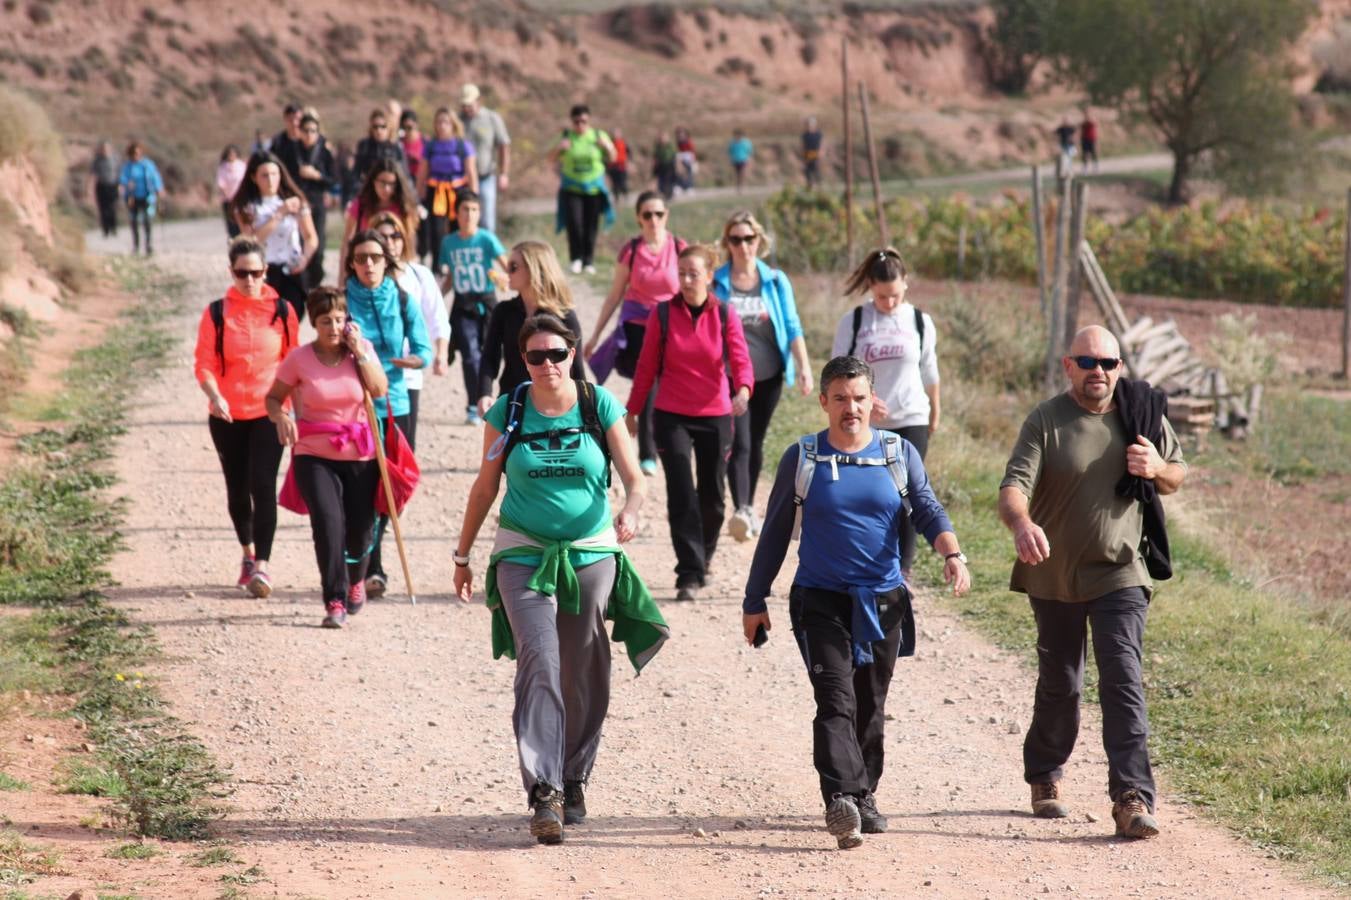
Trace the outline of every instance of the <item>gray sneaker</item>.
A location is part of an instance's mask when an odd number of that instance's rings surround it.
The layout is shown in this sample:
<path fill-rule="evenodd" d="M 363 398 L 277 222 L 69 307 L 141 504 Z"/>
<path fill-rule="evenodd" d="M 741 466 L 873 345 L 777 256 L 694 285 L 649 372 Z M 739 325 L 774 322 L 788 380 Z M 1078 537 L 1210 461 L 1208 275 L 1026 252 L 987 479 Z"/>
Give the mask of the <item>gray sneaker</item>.
<path fill-rule="evenodd" d="M 838 849 L 850 849 L 860 846 L 863 842 L 861 831 L 862 824 L 859 810 L 854 799 L 850 795 L 835 794 L 827 807 L 825 817 L 828 832 L 837 839 Z"/>
<path fill-rule="evenodd" d="M 734 511 L 728 521 L 728 532 L 737 542 L 745 542 L 751 538 L 754 525 L 754 513 L 749 507 L 741 507 Z"/>

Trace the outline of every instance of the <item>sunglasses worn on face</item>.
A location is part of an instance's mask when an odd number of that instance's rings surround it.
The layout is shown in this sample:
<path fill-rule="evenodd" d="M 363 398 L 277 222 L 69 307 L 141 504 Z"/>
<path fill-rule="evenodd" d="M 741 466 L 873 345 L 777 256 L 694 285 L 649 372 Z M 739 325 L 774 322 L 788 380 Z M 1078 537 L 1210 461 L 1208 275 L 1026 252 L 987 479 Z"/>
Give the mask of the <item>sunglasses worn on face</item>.
<path fill-rule="evenodd" d="M 748 245 L 758 240 L 758 235 L 752 234 L 747 235 L 728 235 L 727 240 L 728 244 L 732 246 L 741 245 Z"/>
<path fill-rule="evenodd" d="M 649 210 L 641 213 L 641 218 L 648 221 L 663 218 L 667 215 L 667 210 L 661 210 L 653 211 Z"/>
<path fill-rule="evenodd" d="M 542 350 L 538 349 L 526 351 L 524 355 L 527 363 L 536 366 L 544 365 L 546 361 L 555 364 L 560 364 L 567 359 L 570 351 L 566 348 L 550 348 Z"/>
<path fill-rule="evenodd" d="M 265 277 L 266 273 L 266 269 L 233 269 L 232 271 L 235 278 L 242 279 L 250 278 L 257 279 L 261 279 Z"/>
<path fill-rule="evenodd" d="M 1115 370 L 1122 361 L 1118 358 L 1100 358 L 1084 355 L 1079 355 L 1072 358 L 1080 370 L 1091 371 L 1100 366 L 1104 372 L 1109 372 Z"/>
<path fill-rule="evenodd" d="M 516 262 L 513 261 L 508 263 L 507 269 L 510 274 L 514 274 L 521 270 L 522 266 Z"/>
<path fill-rule="evenodd" d="M 379 234 L 388 241 L 396 241 L 403 242 L 403 236 L 397 232 L 389 231 L 390 232 L 380 231 Z"/>
<path fill-rule="evenodd" d="M 353 255 L 353 261 L 357 264 L 372 264 L 378 262 L 385 262 L 385 255 L 381 253 L 357 253 Z"/>

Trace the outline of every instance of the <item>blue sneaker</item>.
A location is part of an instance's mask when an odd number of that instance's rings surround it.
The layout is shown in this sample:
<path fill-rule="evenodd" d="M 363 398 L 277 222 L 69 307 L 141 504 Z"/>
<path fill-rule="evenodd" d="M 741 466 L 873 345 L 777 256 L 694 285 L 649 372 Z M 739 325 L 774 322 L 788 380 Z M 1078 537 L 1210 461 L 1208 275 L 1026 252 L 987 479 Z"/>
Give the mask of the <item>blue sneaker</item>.
<path fill-rule="evenodd" d="M 658 466 L 657 461 L 653 459 L 644 459 L 640 461 L 640 468 L 644 475 L 652 476 L 656 474 Z"/>
<path fill-rule="evenodd" d="M 475 406 L 467 407 L 466 418 L 466 425 L 474 426 L 478 426 L 482 425 L 484 420 Z"/>

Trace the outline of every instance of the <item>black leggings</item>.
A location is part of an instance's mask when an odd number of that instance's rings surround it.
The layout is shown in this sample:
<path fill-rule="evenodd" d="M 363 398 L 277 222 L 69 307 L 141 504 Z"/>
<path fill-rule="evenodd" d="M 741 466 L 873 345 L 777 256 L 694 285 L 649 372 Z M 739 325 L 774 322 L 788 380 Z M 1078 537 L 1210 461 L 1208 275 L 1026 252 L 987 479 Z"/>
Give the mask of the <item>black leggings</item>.
<path fill-rule="evenodd" d="M 571 261 L 580 261 L 585 265 L 592 265 L 599 223 L 604 206 L 604 194 L 581 194 L 564 191 L 565 222 L 569 248 L 569 257 Z"/>
<path fill-rule="evenodd" d="M 772 417 L 781 397 L 784 381 L 783 374 L 755 382 L 747 413 L 733 418 L 733 440 L 729 468 L 729 479 L 734 508 L 751 507 L 754 502 L 756 488 L 762 468 L 764 439 Z"/>
<path fill-rule="evenodd" d="M 724 520 L 724 495 L 727 460 L 732 438 L 731 415 L 697 417 L 656 410 L 654 414 L 654 429 L 657 448 L 666 477 L 668 519 L 676 558 L 677 587 L 703 587 Z"/>
<path fill-rule="evenodd" d="M 382 560 L 382 544 L 388 525 L 388 516 L 381 515 L 378 519 L 378 535 L 370 557 L 369 574 L 387 577 Z M 410 414 L 394 415 L 393 420 L 409 441 L 412 448 L 412 439 L 410 435 Z M 381 417 L 381 435 L 383 431 L 385 419 Z M 375 484 L 379 485 L 378 469 Z"/>
<path fill-rule="evenodd" d="M 228 510 L 241 546 L 255 545 L 255 557 L 261 561 L 269 560 L 277 523 L 277 475 L 283 451 L 273 423 L 266 417 L 228 422 L 213 416 L 208 419 L 211 437 L 221 463 L 226 485 Z"/>
<path fill-rule="evenodd" d="M 113 184 L 96 184 L 95 190 L 101 228 L 104 237 L 110 237 L 116 235 L 117 225 L 117 210 L 119 195 L 119 186 L 114 182 Z"/>
<path fill-rule="evenodd" d="M 909 517 L 905 517 L 900 528 L 902 568 L 908 572 L 912 568 L 916 552 L 916 531 Z M 927 425 L 888 429 L 913 444 L 922 461 L 926 457 L 929 430 Z"/>
<path fill-rule="evenodd" d="M 309 455 L 298 455 L 293 458 L 296 485 L 309 508 L 315 552 L 321 578 L 323 601 L 346 600 L 351 584 L 360 584 L 365 576 L 368 559 L 365 552 L 370 544 L 374 519 L 374 496 L 380 480 L 376 461 L 333 460 Z M 355 563 L 346 562 L 348 558 L 355 559 Z"/>
<path fill-rule="evenodd" d="M 297 323 L 303 322 L 305 314 L 305 300 L 306 296 L 303 281 L 303 273 L 297 274 L 289 274 L 283 271 L 282 265 L 269 263 L 267 267 L 266 283 L 275 289 L 279 295 L 289 303 L 295 313 Z"/>

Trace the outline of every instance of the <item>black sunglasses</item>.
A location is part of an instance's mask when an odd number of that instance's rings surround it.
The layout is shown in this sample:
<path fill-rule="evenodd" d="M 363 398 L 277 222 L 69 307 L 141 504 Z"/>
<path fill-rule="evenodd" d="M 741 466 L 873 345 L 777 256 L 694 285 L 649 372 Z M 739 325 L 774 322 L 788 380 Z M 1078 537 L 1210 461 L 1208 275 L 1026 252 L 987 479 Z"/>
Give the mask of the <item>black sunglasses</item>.
<path fill-rule="evenodd" d="M 527 363 L 534 366 L 539 366 L 548 362 L 559 364 L 566 360 L 570 352 L 568 348 L 551 348 L 542 350 L 538 349 L 526 351 L 524 355 Z"/>
<path fill-rule="evenodd" d="M 641 218 L 644 220 L 651 220 L 663 218 L 667 215 L 667 210 L 649 210 L 641 213 Z"/>
<path fill-rule="evenodd" d="M 233 275 L 237 278 L 242 279 L 249 278 L 260 279 L 265 277 L 266 273 L 266 269 L 251 269 L 237 268 L 232 270 Z"/>
<path fill-rule="evenodd" d="M 748 245 L 758 240 L 758 235 L 753 234 L 747 235 L 728 235 L 726 239 L 729 245 L 733 246 L 738 245 Z"/>
<path fill-rule="evenodd" d="M 1097 358 L 1092 356 L 1082 355 L 1073 356 L 1072 358 L 1080 370 L 1091 371 L 1100 366 L 1104 372 L 1109 372 L 1115 370 L 1121 363 L 1120 358 Z"/>

